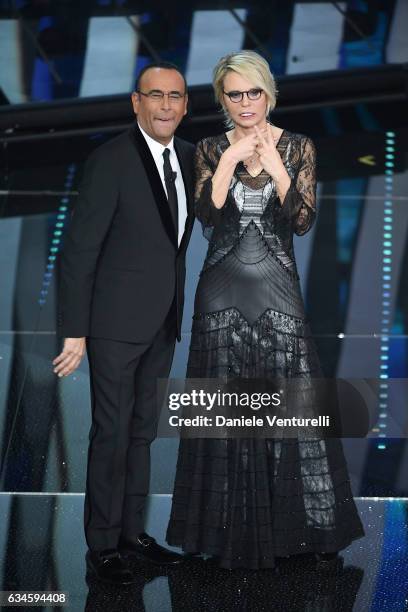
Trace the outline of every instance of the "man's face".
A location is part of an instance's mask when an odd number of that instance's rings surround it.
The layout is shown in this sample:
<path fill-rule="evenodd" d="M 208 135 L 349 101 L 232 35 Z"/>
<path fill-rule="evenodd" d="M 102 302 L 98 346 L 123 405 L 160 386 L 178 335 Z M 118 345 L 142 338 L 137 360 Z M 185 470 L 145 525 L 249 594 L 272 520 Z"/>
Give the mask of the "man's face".
<path fill-rule="evenodd" d="M 187 95 L 185 91 L 184 81 L 180 73 L 174 69 L 151 68 L 143 75 L 138 89 L 144 94 L 151 94 L 156 95 L 157 99 L 133 91 L 132 98 L 133 108 L 142 129 L 154 139 L 164 145 L 169 143 L 183 117 L 187 112 Z M 169 94 L 160 98 L 159 92 Z M 177 94 L 181 97 L 177 100 Z"/>

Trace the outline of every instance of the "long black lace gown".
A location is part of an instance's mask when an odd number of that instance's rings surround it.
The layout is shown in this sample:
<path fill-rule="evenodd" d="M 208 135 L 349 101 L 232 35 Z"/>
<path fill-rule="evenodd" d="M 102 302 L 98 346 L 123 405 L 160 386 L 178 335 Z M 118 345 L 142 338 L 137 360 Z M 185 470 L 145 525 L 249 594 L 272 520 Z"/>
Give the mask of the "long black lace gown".
<path fill-rule="evenodd" d="M 216 209 L 212 201 L 212 177 L 222 153 L 230 145 L 226 134 L 204 139 L 197 145 L 196 160 L 197 179 L 196 196 L 196 214 L 209 241 L 209 247 L 197 288 L 187 378 L 265 378 L 322 377 L 322 372 L 305 313 L 293 248 L 293 233 L 304 235 L 315 220 L 315 147 L 309 137 L 284 130 L 276 146 L 292 182 L 283 203 L 279 200 L 274 182 L 265 171 L 253 178 L 241 163 L 237 165 L 223 209 Z M 181 439 L 180 443 L 171 514 L 167 532 L 167 542 L 189 552 L 199 552 L 218 556 L 221 567 L 230 568 L 243 567 L 255 569 L 273 567 L 275 557 L 307 552 L 332 552 L 343 549 L 353 540 L 363 536 L 364 532 L 351 492 L 349 477 L 340 439 L 298 439 L 210 439 Z"/>

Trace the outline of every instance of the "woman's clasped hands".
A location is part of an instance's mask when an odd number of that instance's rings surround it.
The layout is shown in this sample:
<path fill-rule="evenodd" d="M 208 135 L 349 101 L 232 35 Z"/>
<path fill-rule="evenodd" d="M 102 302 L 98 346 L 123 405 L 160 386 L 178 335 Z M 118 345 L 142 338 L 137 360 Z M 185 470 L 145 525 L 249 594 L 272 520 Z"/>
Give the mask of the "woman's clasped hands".
<path fill-rule="evenodd" d="M 272 126 L 268 123 L 264 129 L 257 128 L 259 127 L 254 125 L 254 131 L 250 134 L 236 141 L 227 149 L 228 153 L 236 164 L 240 162 L 246 162 L 254 166 L 261 166 L 273 179 L 277 179 L 285 170 L 281 157 L 276 147 L 272 129 Z"/>
<path fill-rule="evenodd" d="M 275 143 L 272 130 L 272 126 L 268 123 L 265 130 L 260 130 L 256 125 L 254 128 L 257 138 L 256 151 L 259 157 L 260 163 L 266 172 L 276 181 L 285 171 L 285 168 Z"/>

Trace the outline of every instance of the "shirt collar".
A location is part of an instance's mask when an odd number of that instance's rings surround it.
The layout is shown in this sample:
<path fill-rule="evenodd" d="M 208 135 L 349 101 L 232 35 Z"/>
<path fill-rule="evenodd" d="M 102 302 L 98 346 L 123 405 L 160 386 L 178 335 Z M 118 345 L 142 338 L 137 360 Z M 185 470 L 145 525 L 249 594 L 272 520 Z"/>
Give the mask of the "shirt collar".
<path fill-rule="evenodd" d="M 146 141 L 154 157 L 158 157 L 163 155 L 163 151 L 167 148 L 169 149 L 171 153 L 174 152 L 174 135 L 170 142 L 165 146 L 148 135 L 142 128 L 138 122 L 138 126 Z"/>

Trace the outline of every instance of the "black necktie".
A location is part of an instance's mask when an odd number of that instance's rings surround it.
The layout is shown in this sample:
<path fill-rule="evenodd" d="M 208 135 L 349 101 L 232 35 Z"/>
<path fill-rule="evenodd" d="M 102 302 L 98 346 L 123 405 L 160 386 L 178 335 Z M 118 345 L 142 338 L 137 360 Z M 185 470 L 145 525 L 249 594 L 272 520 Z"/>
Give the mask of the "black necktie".
<path fill-rule="evenodd" d="M 163 152 L 164 164 L 164 174 L 165 182 L 167 190 L 169 207 L 173 218 L 174 225 L 176 232 L 177 237 L 178 235 L 178 203 L 177 192 L 175 184 L 177 173 L 173 171 L 169 158 L 170 154 L 170 150 L 166 147 Z"/>

